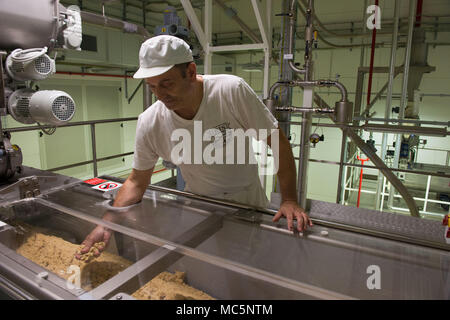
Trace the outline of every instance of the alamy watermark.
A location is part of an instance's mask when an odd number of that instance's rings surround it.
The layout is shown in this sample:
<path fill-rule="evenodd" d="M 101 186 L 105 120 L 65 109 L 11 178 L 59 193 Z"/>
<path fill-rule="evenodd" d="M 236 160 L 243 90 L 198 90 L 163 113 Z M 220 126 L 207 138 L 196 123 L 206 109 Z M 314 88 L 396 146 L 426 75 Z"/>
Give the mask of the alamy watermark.
<path fill-rule="evenodd" d="M 371 265 L 367 267 L 366 273 L 371 275 L 367 278 L 366 284 L 368 289 L 371 290 L 377 289 L 381 289 L 381 270 L 379 266 L 377 265 Z"/>
<path fill-rule="evenodd" d="M 189 130 L 182 128 L 175 129 L 171 135 L 171 142 L 177 142 L 171 151 L 171 160 L 175 165 L 186 164 L 204 164 L 208 165 L 215 164 L 227 165 L 234 164 L 257 164 L 256 158 L 252 146 L 252 140 L 255 139 L 261 141 L 258 152 L 261 156 L 259 162 L 261 175 L 272 175 L 278 173 L 279 159 L 279 129 L 273 129 L 269 130 L 265 129 L 252 129 L 244 130 L 240 128 L 236 129 L 230 128 L 228 123 L 222 124 L 214 128 L 208 129 L 203 132 L 202 121 L 194 121 L 193 136 Z M 272 158 L 266 157 L 268 147 L 267 140 L 270 137 L 271 142 Z"/>
<path fill-rule="evenodd" d="M 81 287 L 81 271 L 79 266 L 75 265 L 70 265 L 67 270 L 67 274 L 70 274 L 66 282 L 66 285 L 69 290 L 78 289 L 82 288 Z"/>
<path fill-rule="evenodd" d="M 372 30 L 375 29 L 381 29 L 381 10 L 379 6 L 375 5 L 369 5 L 367 9 L 367 14 L 371 14 L 368 18 L 366 24 L 368 29 Z"/>

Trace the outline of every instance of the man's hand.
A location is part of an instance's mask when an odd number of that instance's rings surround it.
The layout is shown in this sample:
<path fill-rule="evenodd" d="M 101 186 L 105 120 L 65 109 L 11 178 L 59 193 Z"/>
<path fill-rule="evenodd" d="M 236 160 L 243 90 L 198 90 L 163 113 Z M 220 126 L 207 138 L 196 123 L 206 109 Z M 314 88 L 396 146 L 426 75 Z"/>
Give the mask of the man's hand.
<path fill-rule="evenodd" d="M 297 202 L 292 200 L 283 201 L 277 213 L 274 217 L 272 221 L 276 222 L 283 216 L 285 216 L 287 220 L 288 229 L 293 232 L 293 222 L 294 216 L 297 220 L 297 228 L 300 233 L 309 226 L 313 226 L 312 222 L 308 215 L 306 214 L 305 210 L 298 206 Z"/>
<path fill-rule="evenodd" d="M 112 234 L 112 231 L 102 226 L 97 226 L 86 238 L 82 243 L 81 245 L 85 246 L 81 249 L 81 254 L 84 254 L 88 252 L 94 244 L 99 242 L 103 242 L 106 244 L 103 246 L 99 246 L 97 247 L 98 251 L 94 251 L 94 256 L 99 256 L 100 254 L 105 248 L 108 244 L 109 241 Z M 76 253 L 75 257 L 79 260 L 81 259 L 81 255 Z"/>

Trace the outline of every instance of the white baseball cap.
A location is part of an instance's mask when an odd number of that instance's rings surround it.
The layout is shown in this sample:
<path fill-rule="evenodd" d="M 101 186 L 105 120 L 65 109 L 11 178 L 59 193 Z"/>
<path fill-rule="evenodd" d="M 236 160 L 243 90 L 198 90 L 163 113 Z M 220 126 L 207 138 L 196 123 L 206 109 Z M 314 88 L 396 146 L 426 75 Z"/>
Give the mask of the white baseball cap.
<path fill-rule="evenodd" d="M 151 38 L 145 41 L 141 46 L 139 54 L 139 59 L 140 67 L 137 72 L 132 77 L 138 79 L 153 77 L 162 74 L 171 69 L 174 65 L 193 61 L 192 51 L 190 49 L 188 44 L 183 40 L 177 37 L 168 35 L 159 35 Z"/>

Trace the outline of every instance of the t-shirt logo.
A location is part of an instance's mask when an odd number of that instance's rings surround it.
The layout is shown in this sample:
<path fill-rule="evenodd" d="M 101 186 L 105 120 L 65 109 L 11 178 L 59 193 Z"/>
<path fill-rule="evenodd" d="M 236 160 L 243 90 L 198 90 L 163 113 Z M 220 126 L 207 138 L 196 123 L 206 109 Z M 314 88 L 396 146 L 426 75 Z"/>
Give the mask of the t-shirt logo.
<path fill-rule="evenodd" d="M 213 128 L 215 128 L 219 130 L 221 132 L 223 140 L 223 145 L 225 146 L 227 142 L 229 137 L 228 136 L 232 134 L 230 130 L 227 133 L 227 129 L 230 129 L 231 129 L 230 124 L 230 122 L 225 122 L 223 123 L 218 125 Z"/>

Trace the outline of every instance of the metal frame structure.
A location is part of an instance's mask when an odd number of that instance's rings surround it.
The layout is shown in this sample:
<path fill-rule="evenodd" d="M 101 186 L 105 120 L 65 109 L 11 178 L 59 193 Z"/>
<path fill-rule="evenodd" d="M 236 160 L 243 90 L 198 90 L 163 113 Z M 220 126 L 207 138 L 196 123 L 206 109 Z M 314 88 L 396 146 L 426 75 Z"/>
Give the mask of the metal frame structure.
<path fill-rule="evenodd" d="M 212 41 L 212 0 L 205 0 L 205 5 L 204 28 L 202 26 L 193 8 L 190 0 L 180 0 L 181 3 L 204 52 L 204 74 L 210 74 L 212 70 L 212 54 L 220 52 L 240 51 L 253 50 L 263 50 L 264 54 L 263 83 L 263 98 L 265 99 L 269 96 L 270 78 L 270 67 L 272 44 L 272 0 L 265 0 L 266 6 L 266 13 L 264 14 L 257 0 L 251 0 L 253 9 L 255 14 L 261 36 L 263 42 L 258 42 L 258 37 L 254 35 L 246 25 L 236 15 L 232 18 L 249 34 L 252 40 L 257 43 L 249 44 L 223 46 L 213 46 Z M 260 180 L 265 189 L 266 181 L 266 175 L 260 175 Z M 215 0 L 222 8 L 226 8 L 220 0 Z"/>

